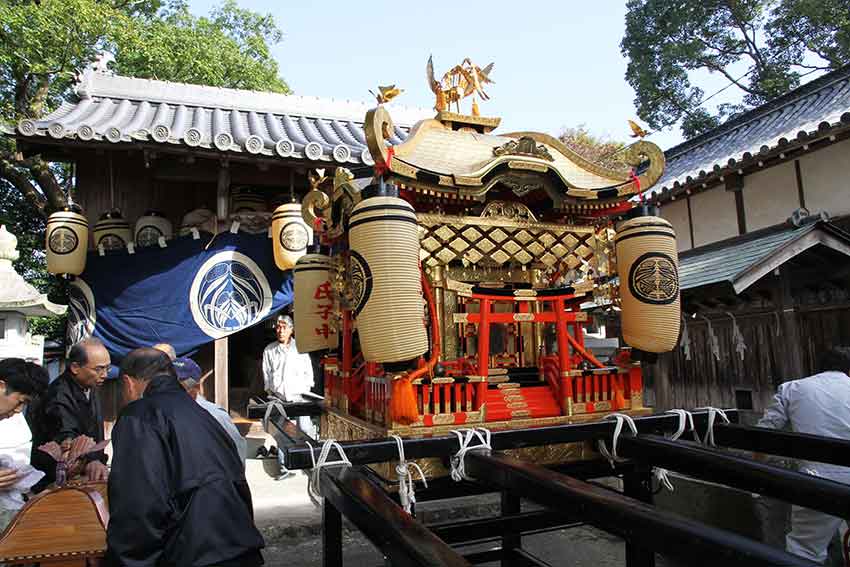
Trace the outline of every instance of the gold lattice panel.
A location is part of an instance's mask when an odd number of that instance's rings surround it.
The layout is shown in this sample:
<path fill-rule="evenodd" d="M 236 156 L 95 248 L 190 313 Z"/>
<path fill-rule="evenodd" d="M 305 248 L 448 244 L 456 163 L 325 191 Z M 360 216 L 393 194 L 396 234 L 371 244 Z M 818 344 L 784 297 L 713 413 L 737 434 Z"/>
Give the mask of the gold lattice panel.
<path fill-rule="evenodd" d="M 593 256 L 596 242 L 593 227 L 582 227 L 489 217 L 464 217 L 428 214 L 419 214 L 418 218 L 421 248 L 420 257 L 427 266 L 445 265 L 455 261 L 466 260 L 472 264 L 501 265 L 507 262 L 513 262 L 523 265 L 542 264 L 548 267 L 565 264 L 571 269 L 577 267 L 584 261 L 590 261 Z"/>

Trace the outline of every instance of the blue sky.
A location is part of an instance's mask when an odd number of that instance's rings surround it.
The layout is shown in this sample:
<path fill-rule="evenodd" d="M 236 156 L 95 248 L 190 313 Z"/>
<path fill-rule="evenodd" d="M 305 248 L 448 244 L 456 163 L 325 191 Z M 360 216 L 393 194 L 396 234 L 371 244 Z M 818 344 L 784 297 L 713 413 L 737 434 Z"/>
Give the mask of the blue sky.
<path fill-rule="evenodd" d="M 433 54 L 438 76 L 467 56 L 482 67 L 494 60 L 493 80 L 497 83 L 487 88 L 492 100 L 480 103 L 482 115 L 502 117 L 500 131 L 533 130 L 557 134 L 565 127 L 583 125 L 596 134 L 620 140 L 628 140 L 627 118 L 636 118 L 633 102 L 634 93 L 624 78 L 627 64 L 618 47 L 624 31 L 625 6 L 623 1 L 599 0 L 589 2 L 537 0 L 533 1 L 470 0 L 450 2 L 360 1 L 327 0 L 323 2 L 272 0 L 238 0 L 241 6 L 274 15 L 286 37 L 273 50 L 283 76 L 297 94 L 368 101 L 377 84 L 396 84 L 406 90 L 396 102 L 430 108 L 434 99 L 424 80 L 428 55 Z M 677 129 L 652 134 L 650 139 L 665 149 L 682 140 Z M 206 15 L 220 0 L 190 0 L 193 13 Z M 725 79 L 705 75 L 703 86 L 708 94 L 726 85 Z M 731 88 L 711 102 L 722 102 L 738 95 Z"/>

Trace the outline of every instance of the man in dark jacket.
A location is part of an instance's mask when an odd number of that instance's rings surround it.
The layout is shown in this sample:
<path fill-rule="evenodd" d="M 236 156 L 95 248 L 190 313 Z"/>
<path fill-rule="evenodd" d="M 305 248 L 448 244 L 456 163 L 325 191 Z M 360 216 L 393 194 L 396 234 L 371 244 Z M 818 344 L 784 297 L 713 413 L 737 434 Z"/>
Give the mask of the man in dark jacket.
<path fill-rule="evenodd" d="M 240 459 L 231 439 L 219 424 L 185 392 L 167 355 L 150 347 L 131 351 L 122 361 L 120 373 L 125 401 L 129 402 L 122 411 L 112 433 L 113 463 L 108 486 L 110 517 L 107 534 L 107 564 L 114 566 L 192 566 L 252 567 L 264 564 L 260 550 L 265 544 L 254 524 L 251 497 Z"/>
<path fill-rule="evenodd" d="M 103 415 L 97 389 L 105 381 L 110 363 L 110 356 L 102 342 L 94 338 L 88 338 L 72 346 L 69 352 L 66 371 L 50 384 L 47 393 L 37 406 L 30 422 L 33 434 L 32 465 L 45 473 L 45 477 L 36 488 L 41 489 L 55 480 L 56 462 L 48 455 L 37 449 L 41 444 L 53 441 L 61 444 L 81 435 L 90 436 L 96 443 L 104 440 Z M 88 456 L 85 472 L 89 480 L 96 481 L 106 480 L 108 473 L 106 456 L 102 451 Z"/>

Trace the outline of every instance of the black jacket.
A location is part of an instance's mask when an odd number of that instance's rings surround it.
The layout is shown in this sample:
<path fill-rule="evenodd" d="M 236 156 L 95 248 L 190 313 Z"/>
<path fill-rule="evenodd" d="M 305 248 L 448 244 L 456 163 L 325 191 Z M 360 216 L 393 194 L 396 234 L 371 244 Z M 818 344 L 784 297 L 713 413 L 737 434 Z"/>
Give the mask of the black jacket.
<path fill-rule="evenodd" d="M 46 394 L 38 403 L 30 422 L 33 435 L 33 446 L 31 460 L 32 465 L 45 473 L 45 478 L 35 487 L 39 490 L 55 480 L 55 461 L 48 455 L 38 450 L 39 445 L 52 441 L 61 442 L 66 439 L 86 435 L 99 442 L 104 440 L 104 428 L 101 404 L 96 391 L 92 390 L 89 398 L 68 370 L 50 384 Z M 104 453 L 100 452 L 89 456 L 89 460 L 100 460 L 106 464 L 107 459 Z"/>
<path fill-rule="evenodd" d="M 264 563 L 259 551 L 265 543 L 254 524 L 251 496 L 244 474 L 243 464 L 232 441 L 222 427 L 184 391 L 175 378 L 163 375 L 152 378 L 143 398 L 127 405 L 122 411 L 112 433 L 113 463 L 108 485 L 110 517 L 107 533 L 107 566 L 250 566 Z"/>

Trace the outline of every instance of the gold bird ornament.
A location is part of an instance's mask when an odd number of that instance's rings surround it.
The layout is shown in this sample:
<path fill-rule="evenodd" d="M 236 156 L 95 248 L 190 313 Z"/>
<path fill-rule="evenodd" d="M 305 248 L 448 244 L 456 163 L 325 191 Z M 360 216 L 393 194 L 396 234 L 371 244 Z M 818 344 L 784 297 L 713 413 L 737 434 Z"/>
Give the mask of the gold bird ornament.
<path fill-rule="evenodd" d="M 378 94 L 369 89 L 369 91 L 376 99 L 379 104 L 387 103 L 405 91 L 403 89 L 397 88 L 395 84 L 387 86 L 378 86 Z"/>
<path fill-rule="evenodd" d="M 636 138 L 643 138 L 649 135 L 650 133 L 642 128 L 639 124 L 632 120 L 628 120 L 628 123 L 632 132 L 631 137 Z"/>

